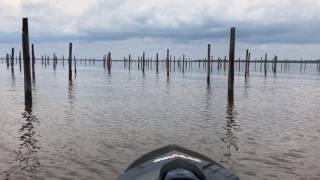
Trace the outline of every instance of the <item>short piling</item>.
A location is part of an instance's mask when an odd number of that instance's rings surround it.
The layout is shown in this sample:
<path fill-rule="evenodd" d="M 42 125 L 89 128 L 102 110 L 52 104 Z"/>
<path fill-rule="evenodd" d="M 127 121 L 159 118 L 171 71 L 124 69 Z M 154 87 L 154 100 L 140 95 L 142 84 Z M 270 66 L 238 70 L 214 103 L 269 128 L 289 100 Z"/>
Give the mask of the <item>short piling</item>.
<path fill-rule="evenodd" d="M 248 75 L 247 71 L 248 73 L 248 63 L 249 55 L 249 51 L 247 48 L 246 53 L 245 66 L 245 77 L 246 79 Z"/>
<path fill-rule="evenodd" d="M 108 56 L 107 63 L 108 72 L 112 71 L 111 70 L 111 52 L 108 52 Z"/>
<path fill-rule="evenodd" d="M 14 48 L 12 48 L 11 51 L 11 70 L 13 74 L 14 72 Z"/>
<path fill-rule="evenodd" d="M 129 72 L 131 69 L 131 54 L 129 54 L 128 61 L 129 65 L 128 63 Z"/>

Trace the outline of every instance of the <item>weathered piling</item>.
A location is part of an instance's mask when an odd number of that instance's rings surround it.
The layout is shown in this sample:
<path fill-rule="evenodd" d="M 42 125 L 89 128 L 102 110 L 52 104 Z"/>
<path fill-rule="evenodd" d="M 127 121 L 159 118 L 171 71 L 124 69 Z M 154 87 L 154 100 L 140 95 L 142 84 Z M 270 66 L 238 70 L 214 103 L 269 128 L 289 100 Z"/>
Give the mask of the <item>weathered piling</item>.
<path fill-rule="evenodd" d="M 32 76 L 34 79 L 35 75 L 35 57 L 34 48 L 34 44 L 32 44 Z"/>
<path fill-rule="evenodd" d="M 176 63 L 176 59 L 174 55 L 173 63 L 174 67 L 173 70 L 174 68 L 174 73 L 175 71 Z"/>
<path fill-rule="evenodd" d="M 234 93 L 234 67 L 235 49 L 235 27 L 232 27 L 230 31 L 230 41 L 229 58 L 229 66 L 228 83 L 228 98 L 233 97 Z"/>
<path fill-rule="evenodd" d="M 107 67 L 109 73 L 111 70 L 111 52 L 108 52 L 108 56 L 107 59 L 108 57 L 107 62 Z"/>
<path fill-rule="evenodd" d="M 224 71 L 226 71 L 226 63 L 227 59 L 225 55 L 224 60 Z"/>
<path fill-rule="evenodd" d="M 169 65 L 170 67 L 169 62 L 169 49 L 167 49 L 167 52 L 166 63 L 167 77 L 169 77 L 169 74 L 170 69 Z"/>
<path fill-rule="evenodd" d="M 74 70 L 75 76 L 77 74 L 76 63 L 76 57 L 74 55 Z"/>
<path fill-rule="evenodd" d="M 210 56 L 211 50 L 211 44 L 208 44 L 207 59 L 207 85 L 210 85 L 210 62 L 211 54 Z"/>
<path fill-rule="evenodd" d="M 251 54 L 250 51 L 248 57 L 247 70 L 247 76 L 251 75 L 250 74 L 250 64 L 251 58 Z"/>
<path fill-rule="evenodd" d="M 182 63 L 182 71 L 184 74 L 184 70 L 185 64 L 184 66 L 185 62 L 185 54 L 183 54 Z"/>
<path fill-rule="evenodd" d="M 264 67 L 264 73 L 266 77 L 267 74 L 267 53 L 265 53 Z"/>
<path fill-rule="evenodd" d="M 56 66 L 55 59 L 56 61 L 55 53 L 53 53 L 53 70 L 56 70 Z"/>
<path fill-rule="evenodd" d="M 247 78 L 248 74 L 247 75 L 248 69 L 248 63 L 249 55 L 249 51 L 250 50 L 246 49 L 246 53 L 245 66 L 245 78 Z"/>
<path fill-rule="evenodd" d="M 19 68 L 21 72 L 21 51 L 19 51 Z"/>
<path fill-rule="evenodd" d="M 169 68 L 171 72 L 172 57 L 171 54 L 169 60 Z"/>
<path fill-rule="evenodd" d="M 105 70 L 106 67 L 106 60 L 107 56 L 106 53 L 103 57 L 103 66 Z M 86 63 L 86 60 L 85 61 Z"/>
<path fill-rule="evenodd" d="M 14 48 L 12 48 L 11 51 L 11 70 L 13 74 L 14 72 Z"/>
<path fill-rule="evenodd" d="M 28 18 L 23 18 L 22 25 L 22 48 L 23 52 L 24 70 L 24 82 L 25 100 L 25 106 L 27 107 L 31 107 L 32 105 L 32 91 L 31 80 L 30 63 L 29 44 L 28 24 Z"/>
<path fill-rule="evenodd" d="M 6 61 L 7 67 L 8 69 L 10 65 L 9 64 L 9 54 L 7 52 L 6 57 Z"/>
<path fill-rule="evenodd" d="M 129 65 L 128 63 L 129 72 L 131 69 L 131 54 L 129 54 L 128 61 Z"/>
<path fill-rule="evenodd" d="M 69 71 L 68 75 L 69 79 L 69 81 L 72 81 L 72 44 L 70 41 L 69 46 L 69 57 L 68 61 Z"/>
<path fill-rule="evenodd" d="M 143 52 L 142 63 L 142 70 L 144 74 L 145 71 L 145 52 Z"/>
<path fill-rule="evenodd" d="M 274 59 L 273 72 L 276 73 L 277 73 L 277 57 L 275 54 Z"/>
<path fill-rule="evenodd" d="M 159 71 L 158 64 L 159 66 L 159 60 L 158 53 L 156 53 L 156 73 L 160 72 Z"/>

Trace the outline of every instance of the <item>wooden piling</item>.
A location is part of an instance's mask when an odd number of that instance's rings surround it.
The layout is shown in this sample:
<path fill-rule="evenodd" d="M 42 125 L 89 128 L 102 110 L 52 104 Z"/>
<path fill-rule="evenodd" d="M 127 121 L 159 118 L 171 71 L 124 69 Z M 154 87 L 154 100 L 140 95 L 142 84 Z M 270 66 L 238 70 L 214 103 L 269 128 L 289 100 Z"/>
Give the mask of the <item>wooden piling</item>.
<path fill-rule="evenodd" d="M 11 51 L 11 70 L 13 74 L 14 72 L 14 48 L 12 48 Z"/>
<path fill-rule="evenodd" d="M 247 78 L 248 74 L 247 75 L 248 69 L 248 63 L 249 55 L 249 51 L 250 50 L 246 49 L 246 53 L 245 66 L 245 78 Z"/>
<path fill-rule="evenodd" d="M 166 63 L 167 77 L 169 77 L 169 73 L 170 69 L 169 64 L 169 49 L 167 49 L 167 52 Z"/>
<path fill-rule="evenodd" d="M 272 72 L 277 73 L 277 56 L 275 56 L 274 59 L 274 71 Z"/>
<path fill-rule="evenodd" d="M 156 73 L 158 73 L 158 72 L 159 68 L 158 70 L 159 60 L 158 53 L 156 53 Z"/>
<path fill-rule="evenodd" d="M 68 75 L 69 77 L 69 81 L 72 81 L 72 44 L 70 41 L 69 46 L 69 60 L 68 58 L 69 71 Z"/>
<path fill-rule="evenodd" d="M 130 72 L 131 68 L 131 55 L 130 53 L 128 59 L 129 66 L 128 67 Z"/>
<path fill-rule="evenodd" d="M 267 74 L 267 53 L 265 53 L 264 67 L 264 73 L 266 77 Z"/>
<path fill-rule="evenodd" d="M 227 59 L 225 55 L 224 60 L 224 71 L 226 71 L 226 60 L 227 62 L 226 58 Z"/>
<path fill-rule="evenodd" d="M 185 54 L 183 54 L 182 65 L 182 71 L 184 74 L 185 61 Z"/>
<path fill-rule="evenodd" d="M 247 70 L 247 76 L 251 75 L 250 74 L 250 64 L 251 58 L 251 54 L 250 51 L 248 57 Z"/>
<path fill-rule="evenodd" d="M 19 66 L 21 72 L 21 51 L 19 51 Z"/>
<path fill-rule="evenodd" d="M 76 57 L 74 55 L 74 68 L 75 76 L 77 74 L 76 63 Z"/>
<path fill-rule="evenodd" d="M 6 61 L 7 67 L 8 69 L 10 65 L 9 60 L 9 54 L 7 52 L 6 57 Z"/>
<path fill-rule="evenodd" d="M 28 18 L 23 18 L 22 25 L 22 48 L 23 52 L 24 70 L 24 81 L 25 99 L 25 106 L 28 107 L 32 107 L 32 87 L 31 82 L 30 63 L 29 44 L 28 24 Z"/>
<path fill-rule="evenodd" d="M 234 93 L 234 67 L 235 49 L 235 27 L 232 27 L 230 31 L 230 41 L 229 58 L 229 66 L 228 83 L 228 98 L 233 97 Z"/>
<path fill-rule="evenodd" d="M 210 62 L 211 54 L 210 56 L 211 50 L 211 44 L 208 44 L 207 59 L 207 85 L 210 85 Z"/>
<path fill-rule="evenodd" d="M 34 79 L 35 75 L 35 57 L 34 48 L 34 44 L 32 44 L 32 76 Z"/>
<path fill-rule="evenodd" d="M 108 57 L 107 64 L 108 72 L 112 71 L 111 70 L 111 64 L 112 66 L 111 59 L 111 52 L 108 52 Z"/>
<path fill-rule="evenodd" d="M 143 52 L 142 63 L 142 70 L 144 74 L 145 71 L 145 52 Z"/>

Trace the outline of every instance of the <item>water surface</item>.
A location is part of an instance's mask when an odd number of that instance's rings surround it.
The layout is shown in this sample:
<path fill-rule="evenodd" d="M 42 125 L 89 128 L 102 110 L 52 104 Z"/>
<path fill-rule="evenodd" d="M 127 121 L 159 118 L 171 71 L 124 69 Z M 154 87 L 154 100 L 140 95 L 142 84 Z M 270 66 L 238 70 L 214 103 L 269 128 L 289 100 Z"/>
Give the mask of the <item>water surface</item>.
<path fill-rule="evenodd" d="M 158 75 L 154 65 L 149 67 L 143 75 L 134 63 L 130 70 L 124 69 L 122 63 L 114 63 L 110 74 L 100 63 L 86 64 L 78 62 L 77 73 L 72 82 L 68 82 L 67 67 L 62 67 L 60 61 L 55 71 L 51 64 L 45 68 L 37 61 L 36 68 L 36 77 L 33 81 L 33 108 L 26 110 L 24 105 L 23 82 L 23 73 L 16 64 L 14 74 L 4 64 L 0 64 L 0 121 L 1 125 L 0 136 L 0 179 L 114 179 L 135 159 L 151 150 L 170 144 L 176 144 L 201 153 L 221 163 L 244 179 L 320 179 L 320 114 L 320 76 L 314 65 L 308 65 L 306 71 L 298 65 L 290 65 L 290 71 L 280 71 L 275 75 L 269 72 L 266 78 L 260 70 L 259 64 L 251 66 L 250 77 L 245 81 L 242 70 L 235 72 L 235 95 L 233 100 L 227 98 L 227 72 L 218 71 L 214 63 L 210 86 L 206 85 L 206 74 L 203 65 L 199 68 L 197 63 L 185 69 L 185 73 L 172 67 L 170 79 L 161 65 Z"/>

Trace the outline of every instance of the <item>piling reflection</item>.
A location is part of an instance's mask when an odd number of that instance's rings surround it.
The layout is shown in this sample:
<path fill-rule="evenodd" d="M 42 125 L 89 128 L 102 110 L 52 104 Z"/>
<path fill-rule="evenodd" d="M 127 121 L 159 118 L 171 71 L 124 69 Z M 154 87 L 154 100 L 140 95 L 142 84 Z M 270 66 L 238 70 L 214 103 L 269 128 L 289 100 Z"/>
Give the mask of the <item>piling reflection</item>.
<path fill-rule="evenodd" d="M 37 170 L 38 170 L 40 166 L 40 162 L 37 153 L 40 148 L 38 141 L 36 138 L 35 125 L 36 127 L 39 123 L 37 117 L 33 114 L 31 106 L 26 106 L 25 110 L 22 114 L 22 116 L 23 120 L 22 125 L 19 131 L 22 135 L 18 138 L 21 142 L 19 146 L 19 150 L 17 153 L 17 162 L 18 160 L 20 166 L 20 170 L 27 173 L 33 173 Z"/>
<path fill-rule="evenodd" d="M 70 104 L 73 104 L 74 103 L 75 95 L 74 85 L 73 81 L 69 81 L 68 86 L 68 99 Z"/>
<path fill-rule="evenodd" d="M 237 143 L 238 139 L 236 135 L 235 136 L 235 131 L 239 128 L 235 120 L 236 111 L 235 110 L 234 101 L 234 97 L 232 96 L 228 96 L 228 103 L 226 109 L 226 116 L 227 122 L 225 127 L 226 131 L 225 137 L 223 138 L 222 139 L 224 143 L 225 143 L 227 148 L 227 152 L 223 155 L 226 157 L 231 157 L 232 153 L 232 150 L 238 151 L 238 147 Z"/>
<path fill-rule="evenodd" d="M 12 72 L 11 75 L 11 87 L 16 87 L 16 80 L 14 72 Z"/>

